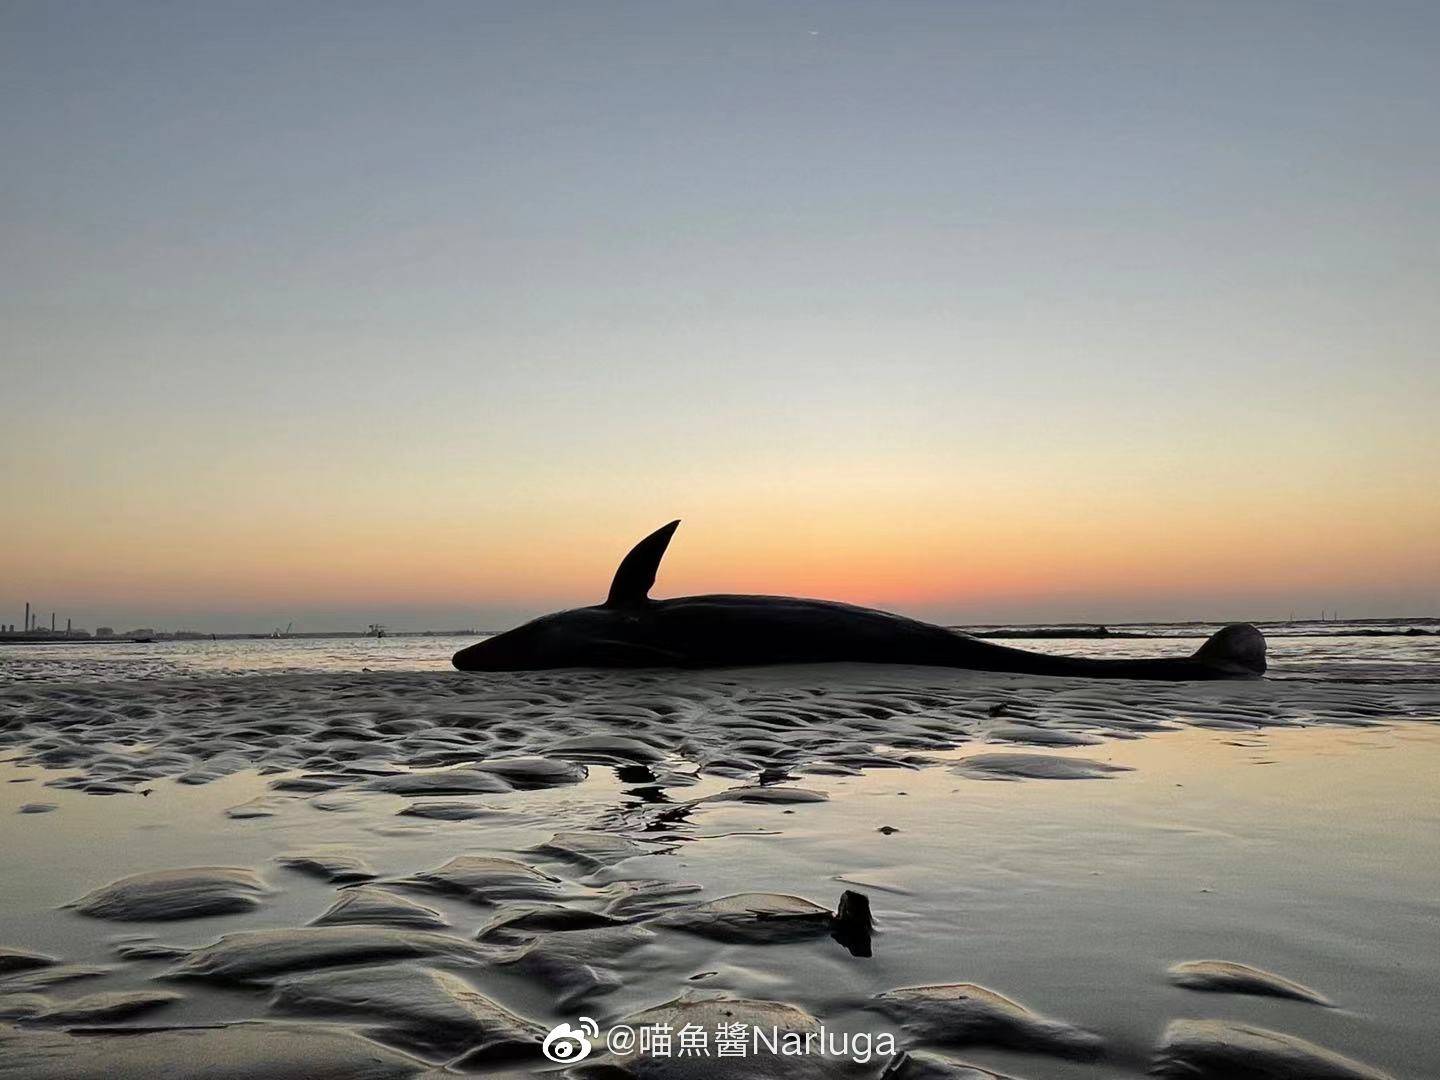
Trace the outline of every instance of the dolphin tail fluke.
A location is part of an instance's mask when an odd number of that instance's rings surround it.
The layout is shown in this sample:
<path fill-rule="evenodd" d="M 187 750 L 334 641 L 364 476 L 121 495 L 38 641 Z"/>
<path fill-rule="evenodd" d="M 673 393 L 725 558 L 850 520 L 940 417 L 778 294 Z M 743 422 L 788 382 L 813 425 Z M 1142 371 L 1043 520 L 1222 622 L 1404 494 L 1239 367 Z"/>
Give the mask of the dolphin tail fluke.
<path fill-rule="evenodd" d="M 1231 677 L 1262 676 L 1266 670 L 1266 643 L 1263 634 L 1252 624 L 1231 624 L 1224 627 L 1209 638 L 1191 658 L 1195 661 Z"/>

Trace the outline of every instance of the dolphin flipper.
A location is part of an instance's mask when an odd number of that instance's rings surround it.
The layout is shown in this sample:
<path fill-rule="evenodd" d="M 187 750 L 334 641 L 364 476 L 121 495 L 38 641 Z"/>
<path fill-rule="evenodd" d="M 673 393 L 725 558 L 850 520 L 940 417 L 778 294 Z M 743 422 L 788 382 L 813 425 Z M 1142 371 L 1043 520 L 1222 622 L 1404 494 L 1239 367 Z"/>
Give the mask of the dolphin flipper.
<path fill-rule="evenodd" d="M 624 558 L 616 571 L 605 605 L 612 608 L 643 605 L 648 599 L 648 592 L 654 584 L 659 564 L 680 521 L 678 519 L 663 526 L 639 542 Z"/>
<path fill-rule="evenodd" d="M 1193 660 L 1206 666 L 1229 674 L 1241 676 L 1260 676 L 1266 672 L 1266 643 L 1263 635 L 1255 626 L 1248 624 L 1229 624 L 1210 637 L 1193 655 Z"/>

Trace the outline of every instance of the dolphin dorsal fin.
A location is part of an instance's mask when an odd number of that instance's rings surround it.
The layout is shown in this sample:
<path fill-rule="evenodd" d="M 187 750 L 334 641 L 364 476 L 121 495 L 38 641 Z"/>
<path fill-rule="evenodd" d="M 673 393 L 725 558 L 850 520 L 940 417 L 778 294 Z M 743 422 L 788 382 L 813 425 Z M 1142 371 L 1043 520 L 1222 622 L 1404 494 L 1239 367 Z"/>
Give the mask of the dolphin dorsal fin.
<path fill-rule="evenodd" d="M 647 601 L 649 590 L 654 584 L 659 564 L 680 521 L 675 520 L 658 529 L 636 544 L 620 563 L 612 582 L 605 607 L 621 607 L 641 605 Z"/>

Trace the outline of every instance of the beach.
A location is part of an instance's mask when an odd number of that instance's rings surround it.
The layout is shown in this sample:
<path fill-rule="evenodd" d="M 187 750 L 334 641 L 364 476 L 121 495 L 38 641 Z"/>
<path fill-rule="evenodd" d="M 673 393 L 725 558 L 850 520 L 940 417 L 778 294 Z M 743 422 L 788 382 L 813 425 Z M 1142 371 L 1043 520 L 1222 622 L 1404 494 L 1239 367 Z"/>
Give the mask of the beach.
<path fill-rule="evenodd" d="M 446 670 L 451 641 L 193 644 L 8 651 L 0 697 L 0 958 L 0 1076 L 128 1076 L 208 1061 L 206 1076 L 398 1076 L 618 1069 L 639 1076 L 1011 1076 L 1029 1080 L 1129 1076 L 1437 1076 L 1440 1056 L 1429 1028 L 1439 986 L 1436 764 L 1440 764 L 1440 652 L 1431 639 L 1273 638 L 1271 679 L 1205 684 L 1102 682 L 848 664 L 716 671 L 555 672 L 473 676 Z M 791 1059 L 760 1045 L 745 1057 L 613 1054 L 603 1043 L 618 1024 L 724 1015 L 826 1033 L 830 1042 Z M 541 1056 L 545 1033 L 586 1016 L 600 1033 L 588 1059 L 569 1065 Z M 1167 639 L 1039 643 L 1035 646 L 1118 656 L 1178 651 Z M 858 943 L 830 916 L 847 890 L 867 899 L 875 932 Z"/>
<path fill-rule="evenodd" d="M 0 183 L 3 439 L 0 499 L 0 1080 L 1141 1080 L 1438 1080 L 1440 1000 L 1440 427 L 1437 5 L 1036 3 L 84 4 L 23 1 L 0 6 L 5 162 Z"/>

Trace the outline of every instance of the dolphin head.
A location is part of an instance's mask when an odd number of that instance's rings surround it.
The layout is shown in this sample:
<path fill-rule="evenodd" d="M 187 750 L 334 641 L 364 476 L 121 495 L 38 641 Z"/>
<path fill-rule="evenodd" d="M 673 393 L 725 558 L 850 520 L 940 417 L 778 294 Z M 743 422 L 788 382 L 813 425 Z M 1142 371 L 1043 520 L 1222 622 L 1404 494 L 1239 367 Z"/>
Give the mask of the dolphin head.
<path fill-rule="evenodd" d="M 647 617 L 653 604 L 648 597 L 661 558 L 679 522 L 673 521 L 645 538 L 621 561 L 604 604 L 548 614 L 459 651 L 453 656 L 454 667 L 466 671 L 513 671 L 592 666 L 619 667 L 667 666 L 682 663 L 684 658 L 654 641 L 653 621 Z"/>

